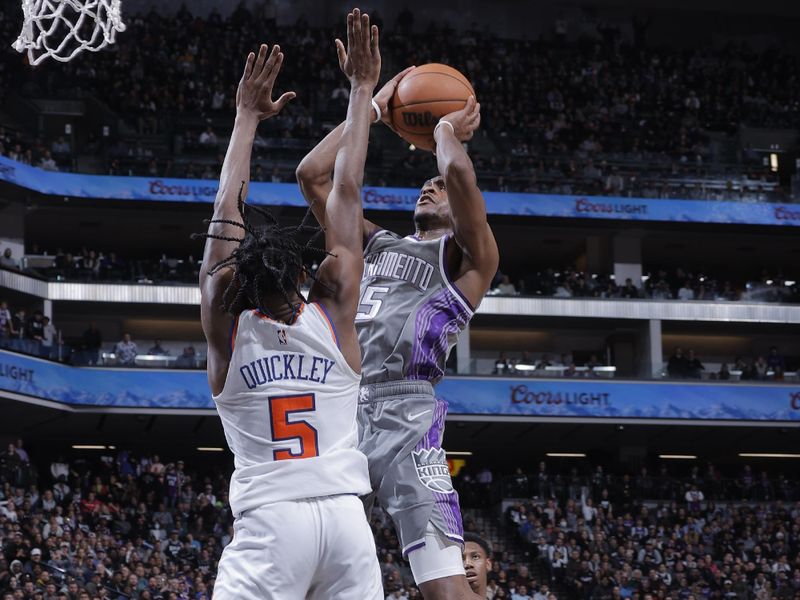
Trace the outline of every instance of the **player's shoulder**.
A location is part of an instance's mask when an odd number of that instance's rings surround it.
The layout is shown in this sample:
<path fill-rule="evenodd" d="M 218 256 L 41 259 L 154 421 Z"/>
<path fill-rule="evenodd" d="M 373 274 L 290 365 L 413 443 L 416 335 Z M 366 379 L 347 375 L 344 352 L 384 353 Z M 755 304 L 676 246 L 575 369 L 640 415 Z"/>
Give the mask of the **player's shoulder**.
<path fill-rule="evenodd" d="M 400 235 L 392 231 L 382 228 L 378 228 L 370 234 L 370 235 L 365 241 L 365 252 L 375 248 L 376 246 L 394 242 L 403 239 Z"/>

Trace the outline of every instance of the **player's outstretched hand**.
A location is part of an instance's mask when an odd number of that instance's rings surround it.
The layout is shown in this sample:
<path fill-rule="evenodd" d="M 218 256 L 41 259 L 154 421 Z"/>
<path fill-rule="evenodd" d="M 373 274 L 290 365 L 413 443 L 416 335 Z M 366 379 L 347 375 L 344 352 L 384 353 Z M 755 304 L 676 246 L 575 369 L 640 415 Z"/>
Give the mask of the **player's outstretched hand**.
<path fill-rule="evenodd" d="M 261 120 L 269 118 L 279 113 L 288 102 L 297 95 L 293 92 L 287 92 L 281 95 L 275 102 L 272 98 L 273 87 L 278 74 L 281 68 L 284 56 L 278 45 L 274 45 L 268 54 L 268 45 L 262 43 L 257 56 L 252 52 L 248 55 L 243 74 L 238 87 L 236 97 L 237 114 L 242 115 L 254 116 Z"/>
<path fill-rule="evenodd" d="M 461 110 L 446 115 L 439 120 L 442 121 L 448 121 L 453 127 L 456 138 L 460 141 L 465 142 L 472 138 L 480 123 L 480 105 L 476 100 L 474 96 L 470 96 L 467 101 L 465 107 Z"/>
<path fill-rule="evenodd" d="M 405 69 L 396 75 L 383 86 L 374 97 L 375 102 L 381 110 L 381 121 L 396 132 L 394 126 L 389 108 L 389 104 L 400 81 L 416 67 L 412 66 Z"/>
<path fill-rule="evenodd" d="M 352 86 L 363 85 L 374 89 L 380 76 L 381 60 L 379 48 L 379 32 L 377 26 L 370 24 L 369 16 L 363 13 L 356 7 L 347 17 L 347 46 L 346 50 L 342 41 L 336 38 L 335 42 L 340 68 L 348 78 Z"/>

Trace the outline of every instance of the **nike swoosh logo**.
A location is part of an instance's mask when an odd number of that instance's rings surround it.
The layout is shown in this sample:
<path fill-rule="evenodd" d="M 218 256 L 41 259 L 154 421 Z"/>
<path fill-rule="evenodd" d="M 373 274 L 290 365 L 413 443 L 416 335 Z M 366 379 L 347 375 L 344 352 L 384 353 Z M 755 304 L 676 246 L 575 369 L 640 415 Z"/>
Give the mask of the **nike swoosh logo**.
<path fill-rule="evenodd" d="M 410 421 L 416 420 L 419 417 L 427 413 L 431 412 L 431 409 L 429 409 L 416 414 L 407 413 L 407 419 Z"/>

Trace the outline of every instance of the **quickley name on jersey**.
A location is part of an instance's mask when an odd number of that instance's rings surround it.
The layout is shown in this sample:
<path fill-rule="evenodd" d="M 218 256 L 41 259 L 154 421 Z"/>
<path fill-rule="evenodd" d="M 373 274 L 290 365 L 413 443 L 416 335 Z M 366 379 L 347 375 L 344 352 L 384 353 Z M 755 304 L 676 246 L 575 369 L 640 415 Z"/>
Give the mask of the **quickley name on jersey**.
<path fill-rule="evenodd" d="M 448 277 L 445 254 L 448 236 L 439 239 L 422 241 L 412 237 L 402 237 L 387 231 L 378 231 L 365 247 L 365 266 L 361 284 L 361 294 L 356 323 L 362 354 L 362 384 L 405 379 L 428 380 L 435 384 L 443 377 L 446 359 L 457 338 L 473 315 L 473 309 Z"/>
<path fill-rule="evenodd" d="M 319 356 L 313 356 L 297 353 L 287 353 L 275 354 L 254 360 L 242 366 L 239 371 L 248 389 L 253 389 L 260 385 L 286 380 L 309 381 L 326 385 L 328 376 L 335 364 L 334 360 Z"/>

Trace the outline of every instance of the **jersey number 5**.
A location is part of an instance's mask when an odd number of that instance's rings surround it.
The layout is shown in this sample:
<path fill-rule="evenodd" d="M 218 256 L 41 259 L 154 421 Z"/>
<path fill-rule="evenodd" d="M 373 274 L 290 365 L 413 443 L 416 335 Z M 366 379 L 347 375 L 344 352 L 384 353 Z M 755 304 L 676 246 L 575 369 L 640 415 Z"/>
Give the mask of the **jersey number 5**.
<path fill-rule="evenodd" d="M 373 319 L 378 313 L 382 305 L 383 298 L 389 291 L 389 287 L 379 286 L 367 286 L 364 290 L 361 296 L 355 320 L 358 321 L 365 321 Z"/>
<path fill-rule="evenodd" d="M 302 394 L 304 395 L 278 396 L 269 398 L 272 433 L 272 441 L 277 442 L 299 440 L 300 452 L 294 452 L 291 447 L 273 451 L 273 457 L 274 461 L 310 458 L 319 456 L 318 445 L 318 431 L 305 420 L 301 419 L 290 421 L 291 414 L 301 412 L 313 412 L 315 408 L 315 394 Z"/>

